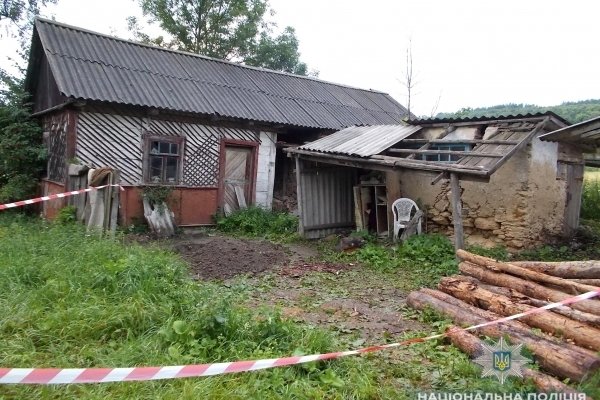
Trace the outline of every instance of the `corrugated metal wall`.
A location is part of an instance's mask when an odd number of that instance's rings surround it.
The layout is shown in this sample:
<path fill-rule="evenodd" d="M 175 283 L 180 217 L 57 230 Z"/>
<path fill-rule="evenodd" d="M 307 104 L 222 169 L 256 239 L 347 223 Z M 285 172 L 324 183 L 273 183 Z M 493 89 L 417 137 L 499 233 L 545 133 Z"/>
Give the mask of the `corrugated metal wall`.
<path fill-rule="evenodd" d="M 339 231 L 343 226 L 350 227 L 355 226 L 355 218 L 353 192 L 353 187 L 356 183 L 356 168 L 333 166 L 325 164 L 318 164 L 301 160 L 301 170 L 299 186 L 301 184 L 301 221 L 305 239 L 320 238 Z"/>

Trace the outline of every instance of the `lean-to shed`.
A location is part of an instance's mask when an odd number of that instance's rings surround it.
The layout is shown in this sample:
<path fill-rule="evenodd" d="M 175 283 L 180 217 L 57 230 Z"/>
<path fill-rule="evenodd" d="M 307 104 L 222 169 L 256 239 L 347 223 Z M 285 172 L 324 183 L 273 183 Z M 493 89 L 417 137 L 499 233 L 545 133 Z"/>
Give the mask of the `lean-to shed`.
<path fill-rule="evenodd" d="M 402 196 L 416 201 L 426 214 L 424 227 L 429 232 L 440 232 L 457 238 L 457 247 L 462 247 L 463 234 L 469 243 L 491 246 L 502 244 L 515 249 L 537 247 L 554 237 L 572 234 L 578 226 L 584 161 L 582 152 L 590 150 L 577 141 L 553 143 L 544 140 L 553 135 L 543 135 L 569 125 L 552 112 L 542 114 L 470 119 L 436 119 L 411 121 L 405 126 L 349 127 L 325 138 L 287 150 L 297 161 L 299 204 L 302 234 L 308 238 L 320 237 L 344 228 L 368 227 L 384 235 L 391 235 L 392 224 L 391 203 Z"/>
<path fill-rule="evenodd" d="M 406 109 L 385 93 L 348 87 L 316 79 L 245 66 L 192 54 L 139 44 L 48 20 L 36 19 L 25 87 L 32 95 L 34 116 L 40 118 L 49 152 L 47 174 L 43 181 L 43 195 L 64 192 L 69 186 L 68 163 L 77 162 L 98 167 L 107 165 L 120 170 L 121 184 L 125 186 L 121 206 L 121 221 L 127 222 L 143 213 L 138 188 L 143 186 L 168 185 L 175 187 L 172 204 L 176 220 L 181 225 L 212 224 L 211 216 L 220 207 L 238 208 L 238 199 L 242 193 L 246 203 L 271 208 L 277 173 L 291 175 L 293 170 L 282 156 L 281 147 L 293 143 L 301 143 L 353 125 L 397 125 L 408 115 Z M 43 211 L 50 218 L 62 204 L 46 202 Z"/>

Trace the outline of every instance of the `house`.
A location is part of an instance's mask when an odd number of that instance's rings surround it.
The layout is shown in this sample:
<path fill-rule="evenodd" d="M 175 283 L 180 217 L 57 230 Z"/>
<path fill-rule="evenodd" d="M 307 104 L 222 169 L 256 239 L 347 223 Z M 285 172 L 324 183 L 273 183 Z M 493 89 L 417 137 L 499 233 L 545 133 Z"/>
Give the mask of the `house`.
<path fill-rule="evenodd" d="M 568 123 L 552 112 L 542 114 L 510 116 L 494 118 L 414 120 L 403 126 L 349 127 L 316 141 L 287 150 L 297 161 L 299 203 L 301 231 L 305 238 L 318 238 L 345 228 L 370 228 L 382 235 L 390 235 L 392 227 L 391 203 L 401 197 L 413 199 L 426 214 L 423 228 L 430 232 L 439 232 L 456 238 L 457 247 L 462 247 L 463 234 L 469 244 L 479 244 L 488 247 L 503 244 L 512 249 L 535 248 L 552 238 L 571 235 L 578 228 L 584 161 L 583 154 L 591 149 L 569 133 Z M 568 133 L 559 134 L 549 133 L 564 128 Z"/>
<path fill-rule="evenodd" d="M 295 185 L 287 184 L 288 178 L 293 179 L 293 167 L 281 151 L 284 147 L 305 142 L 353 125 L 398 125 L 408 114 L 406 109 L 385 93 L 339 85 L 316 79 L 245 66 L 192 54 L 140 44 L 43 19 L 36 19 L 26 80 L 26 88 L 32 96 L 34 116 L 40 118 L 49 152 L 47 174 L 43 181 L 43 195 L 65 192 L 70 185 L 69 163 L 81 163 L 97 167 L 106 165 L 120 170 L 120 182 L 126 188 L 121 198 L 121 222 L 127 222 L 143 214 L 139 187 L 169 185 L 174 188 L 171 204 L 178 225 L 188 226 L 210 224 L 218 207 L 236 209 L 240 200 L 268 208 L 272 206 L 274 186 L 284 198 L 288 190 L 295 193 Z M 65 202 L 44 202 L 44 213 L 50 218 Z"/>

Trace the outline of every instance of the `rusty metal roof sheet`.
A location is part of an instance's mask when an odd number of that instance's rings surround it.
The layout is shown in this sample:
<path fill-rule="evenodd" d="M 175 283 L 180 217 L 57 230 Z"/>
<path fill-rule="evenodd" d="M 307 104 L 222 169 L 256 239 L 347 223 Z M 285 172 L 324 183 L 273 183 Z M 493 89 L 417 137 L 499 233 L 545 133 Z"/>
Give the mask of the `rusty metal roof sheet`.
<path fill-rule="evenodd" d="M 377 126 L 353 126 L 299 147 L 299 149 L 327 153 L 350 155 L 355 156 L 366 157 L 378 154 L 405 138 L 421 129 L 421 126 L 385 125 L 379 125 Z"/>
<path fill-rule="evenodd" d="M 39 38 L 60 92 L 68 97 L 150 107 L 191 113 L 212 114 L 278 124 L 337 130 L 353 125 L 399 124 L 408 113 L 406 109 L 387 94 L 354 88 L 305 77 L 227 62 L 193 54 L 154 47 L 120 39 L 43 19 L 36 19 L 34 32 Z M 29 65 L 27 87 L 31 91 L 36 83 L 35 66 Z"/>

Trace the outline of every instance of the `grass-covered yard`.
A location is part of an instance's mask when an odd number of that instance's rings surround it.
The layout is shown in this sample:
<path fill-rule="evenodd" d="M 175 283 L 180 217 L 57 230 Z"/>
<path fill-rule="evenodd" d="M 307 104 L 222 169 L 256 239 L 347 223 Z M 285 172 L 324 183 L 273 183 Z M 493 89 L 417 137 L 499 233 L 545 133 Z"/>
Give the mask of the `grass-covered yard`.
<path fill-rule="evenodd" d="M 114 241 L 87 236 L 83 227 L 73 224 L 57 224 L 5 212 L 0 218 L 0 367 L 64 368 L 158 366 L 192 364 L 258 359 L 346 350 L 370 344 L 391 342 L 441 331 L 448 322 L 434 313 L 419 313 L 403 308 L 403 297 L 410 289 L 436 284 L 436 277 L 456 272 L 452 246 L 440 236 L 422 236 L 401 247 L 385 247 L 372 243 L 358 253 L 347 255 L 334 254 L 330 243 L 313 244 L 314 262 L 355 265 L 339 274 L 312 272 L 293 279 L 285 279 L 275 270 L 256 277 L 239 277 L 223 282 L 196 281 L 190 278 L 189 267 L 180 256 L 155 245 L 139 245 L 121 238 Z M 161 381 L 59 386 L 0 385 L 0 398 L 55 398 L 59 399 L 92 398 L 188 399 L 207 398 L 247 399 L 288 398 L 415 398 L 415 392 L 423 390 L 490 391 L 532 390 L 531 383 L 514 380 L 503 386 L 493 380 L 479 378 L 480 370 L 463 354 L 445 341 L 432 341 L 408 347 L 299 366 L 277 368 L 256 372 Z M 305 317 L 326 302 L 336 299 L 378 303 L 385 299 L 387 309 L 400 315 L 404 329 L 400 332 L 373 331 L 364 339 L 359 328 L 348 329 L 340 319 L 352 317 L 325 310 L 332 321 L 315 321 Z M 273 223 L 283 230 L 269 237 L 306 246 L 289 234 L 288 221 L 276 218 Z M 312 294 L 289 299 L 281 298 L 278 293 L 312 289 Z M 301 310 L 304 314 L 289 315 L 290 308 Z"/>

